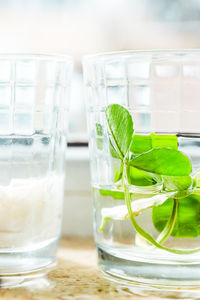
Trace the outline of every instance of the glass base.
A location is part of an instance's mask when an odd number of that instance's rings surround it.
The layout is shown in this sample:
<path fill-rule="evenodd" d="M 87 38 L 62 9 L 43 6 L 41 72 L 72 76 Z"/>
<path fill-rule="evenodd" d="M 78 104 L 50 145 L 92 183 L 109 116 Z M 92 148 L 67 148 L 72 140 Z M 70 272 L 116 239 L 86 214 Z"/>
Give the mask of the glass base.
<path fill-rule="evenodd" d="M 124 292 L 137 295 L 148 296 L 155 296 L 164 298 L 168 298 L 191 299 L 199 299 L 200 291 L 200 264 L 160 264 L 134 261 L 120 258 L 113 255 L 98 247 L 98 259 L 100 268 L 106 278 L 116 283 L 118 289 Z"/>
<path fill-rule="evenodd" d="M 27 286 L 30 287 L 37 288 L 49 286 L 49 281 L 45 278 L 45 274 L 56 264 L 56 253 L 58 245 L 58 239 L 53 239 L 47 241 L 43 243 L 37 244 L 35 247 L 31 246 L 26 248 L 18 249 L 10 249 L 9 251 L 6 249 L 0 249 L 0 288 L 7 288 Z"/>
<path fill-rule="evenodd" d="M 31 290 L 41 289 L 48 288 L 46 287 L 50 288 L 52 284 L 45 276 L 47 273 L 47 271 L 48 270 L 40 272 L 27 274 L 22 274 L 16 275 L 18 274 L 5 276 L 0 276 L 0 289 L 5 288 L 10 288 L 8 289 L 14 288 L 25 287 Z"/>

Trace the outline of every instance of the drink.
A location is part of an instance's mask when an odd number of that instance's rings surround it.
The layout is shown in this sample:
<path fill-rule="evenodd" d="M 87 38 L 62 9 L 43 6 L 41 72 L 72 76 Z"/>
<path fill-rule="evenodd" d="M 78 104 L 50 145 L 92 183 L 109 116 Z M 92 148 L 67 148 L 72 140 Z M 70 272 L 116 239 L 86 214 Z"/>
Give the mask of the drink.
<path fill-rule="evenodd" d="M 66 93 L 71 75 L 71 59 L 66 57 L 43 55 L 11 55 L 0 56 L 0 191 L 0 275 L 1 287 L 11 287 L 32 284 L 41 285 L 48 283 L 44 280 L 32 280 L 43 276 L 56 261 L 56 253 L 60 236 L 62 209 L 62 204 L 64 189 L 64 160 L 66 145 L 66 124 L 67 104 Z"/>
<path fill-rule="evenodd" d="M 98 253 L 99 264 L 102 271 L 127 287 L 144 291 L 151 289 L 156 292 L 169 291 L 189 291 L 189 296 L 192 287 L 198 287 L 200 282 L 200 233 L 199 229 L 200 217 L 200 158 L 199 149 L 200 143 L 199 108 L 196 101 L 200 91 L 197 87 L 197 80 L 195 73 L 191 73 L 198 62 L 198 55 L 194 52 L 173 53 L 169 51 L 161 52 L 129 52 L 97 55 L 85 58 L 84 63 L 86 90 L 88 94 L 88 120 L 90 139 L 91 180 L 94 209 L 94 232 Z M 196 90 L 191 94 L 195 85 Z"/>
<path fill-rule="evenodd" d="M 95 231 L 95 238 L 100 257 L 101 266 L 104 271 L 112 274 L 111 265 L 115 260 L 117 266 L 114 271 L 119 270 L 118 276 L 134 277 L 136 271 L 135 261 L 141 261 L 144 263 L 156 265 L 166 263 L 170 260 L 175 264 L 184 262 L 185 258 L 188 262 L 188 254 L 179 254 L 173 253 L 154 247 L 138 233 L 132 225 L 129 218 L 125 198 L 122 180 L 118 180 L 111 185 L 101 184 L 93 182 L 92 190 L 94 205 Z M 171 213 L 172 205 L 168 199 L 173 198 L 173 194 L 179 193 L 178 189 L 167 190 L 163 190 L 163 183 L 158 180 L 156 184 L 143 186 L 131 185 L 130 190 L 132 206 L 138 223 L 146 231 L 158 241 L 161 238 L 158 230 L 160 220 L 156 221 L 156 215 L 162 214 L 162 208 L 159 211 L 159 207 L 168 208 L 165 206 L 168 202 L 170 207 L 169 212 Z M 189 222 L 193 219 L 187 216 L 189 218 L 187 223 L 181 225 L 187 227 L 180 230 L 180 233 L 170 234 L 162 244 L 173 251 L 173 249 L 193 250 L 199 247 L 200 243 L 200 239 L 198 231 L 198 221 L 192 225 Z M 200 166 L 199 151 L 200 139 L 198 136 L 186 135 L 169 135 L 158 135 L 159 139 L 163 137 L 176 137 L 179 150 L 189 157 L 192 164 L 192 181 L 198 180 Z M 109 170 L 109 166 L 106 166 L 110 159 L 101 153 L 106 144 L 107 137 L 102 138 L 101 143 L 102 149 L 98 149 L 96 159 L 97 159 L 99 168 L 97 174 L 105 174 L 104 179 L 110 177 L 111 180 L 115 181 L 116 174 L 120 174 L 121 162 L 111 155 L 111 160 L 112 169 Z M 196 218 L 198 219 L 198 210 L 200 207 L 200 190 L 197 182 L 194 191 L 189 185 L 186 195 L 181 195 L 179 201 L 179 206 L 182 205 L 181 212 L 185 209 L 189 209 L 190 213 L 194 213 Z M 190 265 L 184 265 L 184 268 L 188 268 L 188 271 L 182 279 L 188 282 L 193 279 L 194 275 Z M 190 255 L 189 264 L 199 261 L 200 257 L 199 251 Z M 172 280 L 177 274 L 169 267 L 169 273 L 166 273 L 163 282 L 170 279 Z M 155 265 L 153 271 L 144 274 L 141 268 L 140 278 L 148 275 L 150 281 L 155 275 Z M 185 198 L 194 203 L 195 209 L 185 206 Z M 93 139 L 93 146 L 97 141 L 97 148 L 99 141 Z M 106 173 L 106 170 L 112 171 L 113 174 Z M 176 266 L 177 272 L 181 269 Z M 148 135 L 140 135 L 144 137 L 148 137 Z M 191 198 L 193 194 L 195 199 Z M 132 268 L 126 267 L 131 265 Z"/>
<path fill-rule="evenodd" d="M 47 150 L 50 139 L 46 136 L 40 134 L 29 137 L 13 138 L 11 136 L 7 138 L 1 136 L 1 145 L 2 149 L 0 157 L 0 167 L 3 171 L 0 176 L 1 185 L 0 186 L 0 274 L 9 274 L 35 271 L 44 267 L 48 267 L 55 263 L 55 255 L 59 237 L 57 232 L 60 232 L 61 220 L 62 202 L 64 186 L 64 177 L 62 172 L 57 172 L 53 171 L 53 162 L 49 166 L 49 159 Z M 15 161 L 9 161 L 10 153 L 8 147 L 12 144 L 13 150 L 15 157 Z M 30 158 L 32 152 L 35 151 L 35 157 Z M 40 155 L 45 154 L 46 158 Z M 48 166 L 49 172 L 46 172 Z"/>

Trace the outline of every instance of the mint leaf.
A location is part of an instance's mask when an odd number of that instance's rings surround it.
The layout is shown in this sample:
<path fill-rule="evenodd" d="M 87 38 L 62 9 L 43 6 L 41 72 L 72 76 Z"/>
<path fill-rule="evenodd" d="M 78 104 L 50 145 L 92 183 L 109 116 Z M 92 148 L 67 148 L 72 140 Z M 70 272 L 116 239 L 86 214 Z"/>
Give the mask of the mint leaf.
<path fill-rule="evenodd" d="M 162 177 L 163 181 L 163 185 L 164 189 L 168 191 L 172 191 L 176 190 L 181 191 L 189 189 L 192 186 L 193 182 L 192 177 L 190 176 L 169 176 L 163 175 Z"/>
<path fill-rule="evenodd" d="M 151 133 L 152 143 L 152 148 L 170 148 L 176 150 L 178 150 L 178 143 L 177 136 L 175 135 L 160 135 L 153 133 Z"/>
<path fill-rule="evenodd" d="M 97 135 L 96 139 L 97 149 L 99 150 L 103 150 L 103 128 L 101 124 L 97 123 L 96 124 L 96 137 Z"/>
<path fill-rule="evenodd" d="M 200 188 L 200 173 L 197 173 L 195 176 L 194 180 L 197 188 Z"/>
<path fill-rule="evenodd" d="M 130 151 L 136 154 L 140 154 L 144 152 L 146 152 L 152 149 L 153 148 L 163 148 L 161 147 L 167 148 L 165 147 L 170 148 L 176 150 L 178 149 L 178 143 L 176 135 L 160 135 L 153 133 L 149 134 L 151 135 L 134 135 L 132 141 L 130 149 Z"/>
<path fill-rule="evenodd" d="M 191 163 L 187 156 L 185 156 L 182 152 L 168 148 L 158 148 L 156 149 L 152 149 L 149 151 L 141 154 L 137 156 L 132 155 L 132 156 L 129 162 L 130 165 L 135 167 L 141 170 L 161 175 L 178 176 L 187 176 L 191 173 L 192 169 Z"/>
<path fill-rule="evenodd" d="M 157 183 L 158 179 L 162 184 L 162 177 L 154 174 L 150 174 L 148 173 L 133 167 L 129 166 L 128 176 L 127 181 L 128 179 L 129 184 L 137 186 L 151 186 Z M 120 170 L 118 167 L 115 171 L 114 176 L 114 182 L 117 182 L 122 179 L 123 171 L 123 163 L 121 163 Z"/>
<path fill-rule="evenodd" d="M 175 225 L 171 235 L 177 238 L 194 238 L 200 236 L 200 195 L 192 194 L 182 199 L 179 199 L 178 206 L 178 210 Z M 153 208 L 152 213 L 152 217 L 155 228 L 160 232 L 164 229 L 171 214 L 172 209 L 173 205 L 173 199 L 170 198 L 165 202 L 161 205 Z"/>
<path fill-rule="evenodd" d="M 130 149 L 131 152 L 138 154 L 145 152 L 146 152 L 152 149 L 152 139 L 150 135 L 134 135 L 133 138 Z"/>
<path fill-rule="evenodd" d="M 123 191 L 113 190 L 99 189 L 99 191 L 100 195 L 104 196 L 108 196 L 111 197 L 116 200 L 124 200 L 124 193 Z"/>
<path fill-rule="evenodd" d="M 120 155 L 118 153 L 115 149 L 113 145 L 112 144 L 111 140 L 109 138 L 109 145 L 110 153 L 113 158 L 120 159 Z"/>
<path fill-rule="evenodd" d="M 121 180 L 123 173 L 123 164 L 121 161 L 120 168 L 116 168 L 114 172 L 114 182 L 119 182 L 117 181 Z"/>
<path fill-rule="evenodd" d="M 129 184 L 137 186 L 150 186 L 156 184 L 156 180 L 153 177 L 153 176 L 145 172 L 134 167 L 129 166 L 128 173 L 127 171 L 128 179 L 127 177 Z"/>
<path fill-rule="evenodd" d="M 97 123 L 96 124 L 96 134 L 99 136 L 103 136 L 103 128 L 101 124 Z"/>
<path fill-rule="evenodd" d="M 108 105 L 105 111 L 107 121 L 112 137 L 112 142 L 114 142 L 114 147 L 117 151 L 121 160 L 124 158 L 129 148 L 132 139 L 133 131 L 133 121 L 131 116 L 129 112 L 123 107 L 117 104 Z"/>

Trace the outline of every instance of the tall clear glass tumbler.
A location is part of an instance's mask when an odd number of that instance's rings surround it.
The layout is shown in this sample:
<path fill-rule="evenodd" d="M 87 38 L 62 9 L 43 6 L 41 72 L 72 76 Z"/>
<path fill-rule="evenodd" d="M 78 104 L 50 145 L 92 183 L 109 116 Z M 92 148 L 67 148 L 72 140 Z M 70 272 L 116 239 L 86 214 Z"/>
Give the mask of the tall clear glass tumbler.
<path fill-rule="evenodd" d="M 83 61 L 85 86 L 87 102 L 91 172 L 91 180 L 94 209 L 94 232 L 100 268 L 106 273 L 122 280 L 154 287 L 181 287 L 188 288 L 200 285 L 200 51 L 152 51 L 148 52 L 136 51 L 103 54 L 85 57 Z"/>
<path fill-rule="evenodd" d="M 29 55 L 11 54 L 9 55 L 0 55 L 0 269 L 1 287 L 4 282 L 1 278 L 13 278 L 19 275 L 25 275 L 42 270 L 54 264 L 56 260 L 56 252 L 60 235 L 61 223 L 62 202 L 64 189 L 64 156 L 66 148 L 66 130 L 69 99 L 69 91 L 72 69 L 72 61 L 70 57 L 51 55 Z"/>

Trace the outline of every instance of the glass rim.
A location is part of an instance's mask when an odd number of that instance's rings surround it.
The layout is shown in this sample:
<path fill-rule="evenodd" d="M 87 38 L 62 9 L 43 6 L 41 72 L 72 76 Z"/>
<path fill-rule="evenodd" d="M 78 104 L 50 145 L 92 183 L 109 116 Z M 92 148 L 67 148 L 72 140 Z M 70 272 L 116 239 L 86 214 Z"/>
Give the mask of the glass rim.
<path fill-rule="evenodd" d="M 166 55 L 176 55 L 196 54 L 200 55 L 200 48 L 195 48 L 197 49 L 159 49 L 139 50 L 126 50 L 120 51 L 102 52 L 86 55 L 83 56 L 82 61 L 83 65 L 88 64 L 93 64 L 99 61 L 104 62 L 106 62 L 111 59 L 115 59 L 120 58 L 118 59 L 126 58 L 130 57 L 130 56 L 138 58 L 142 58 L 141 57 L 142 54 L 148 58 L 152 58 L 154 56 L 158 56 L 158 58 L 163 58 L 168 56 Z"/>
<path fill-rule="evenodd" d="M 29 60 L 27 59 L 42 60 L 52 60 L 56 61 L 67 62 L 70 64 L 74 63 L 73 62 L 73 57 L 69 55 L 53 53 L 37 52 L 3 52 L 1 53 L 0 51 L 0 59 L 22 59 Z"/>

